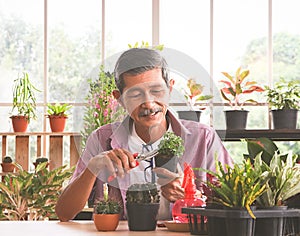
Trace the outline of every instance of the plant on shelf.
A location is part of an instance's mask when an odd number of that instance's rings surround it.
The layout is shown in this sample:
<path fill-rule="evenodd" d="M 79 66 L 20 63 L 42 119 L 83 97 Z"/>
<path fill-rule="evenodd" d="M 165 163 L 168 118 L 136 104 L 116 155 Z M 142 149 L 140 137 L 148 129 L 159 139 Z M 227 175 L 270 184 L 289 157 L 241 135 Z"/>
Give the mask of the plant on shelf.
<path fill-rule="evenodd" d="M 214 96 L 210 95 L 202 95 L 204 87 L 201 83 L 196 83 L 195 79 L 191 78 L 187 80 L 186 87 L 182 88 L 184 95 L 185 98 L 188 104 L 190 109 L 186 111 L 187 110 L 182 111 L 178 111 L 179 118 L 192 120 L 199 121 L 201 112 L 201 110 L 202 110 L 206 109 L 196 105 L 197 102 L 209 100 Z M 195 117 L 195 115 L 198 116 L 194 119 L 190 117 Z"/>
<path fill-rule="evenodd" d="M 43 220 L 49 218 L 56 219 L 55 211 L 54 209 L 63 186 L 63 183 L 69 179 L 74 171 L 74 167 L 70 168 L 66 168 L 66 166 L 62 166 L 50 171 L 46 167 L 47 163 L 43 163 L 38 166 L 33 174 L 22 169 L 20 165 L 16 164 L 19 169 L 18 174 L 9 174 L 5 176 L 4 181 L 0 182 L 0 219 L 7 220 Z"/>
<path fill-rule="evenodd" d="M 273 120 L 273 124 L 275 129 L 280 128 L 286 128 L 295 129 L 297 122 L 297 114 L 300 107 L 300 79 L 295 80 L 287 81 L 283 78 L 282 78 L 275 84 L 274 88 L 269 88 L 271 87 L 266 86 L 266 91 L 267 101 L 271 107 L 271 109 Z"/>
<path fill-rule="evenodd" d="M 66 120 L 68 117 L 67 111 L 71 109 L 72 107 L 73 106 L 67 103 L 62 104 L 58 103 L 52 104 L 48 103 L 47 106 L 47 116 L 49 119 L 50 123 L 50 127 L 53 133 L 54 132 L 63 132 L 65 127 Z"/>
<path fill-rule="evenodd" d="M 242 67 L 240 67 L 236 70 L 235 75 L 231 75 L 226 72 L 221 72 L 225 76 L 227 80 L 220 80 L 225 86 L 222 88 L 220 90 L 222 97 L 225 101 L 227 101 L 233 110 L 225 111 L 227 129 L 245 129 L 247 120 L 248 111 L 244 110 L 243 107 L 246 102 L 251 103 L 258 103 L 253 99 L 246 99 L 242 97 L 254 92 L 262 92 L 265 90 L 260 86 L 258 86 L 256 81 L 248 81 L 246 80 L 250 72 L 249 70 L 242 70 Z"/>
<path fill-rule="evenodd" d="M 15 168 L 15 164 L 13 163 L 13 159 L 9 156 L 4 156 L 2 160 L 1 167 L 2 165 L 2 171 L 5 172 L 13 172 Z"/>
<path fill-rule="evenodd" d="M 96 200 L 96 202 L 94 206 L 94 210 L 93 219 L 96 227 L 98 231 L 114 231 L 117 227 L 118 226 L 121 209 L 121 203 L 118 201 L 113 199 L 109 199 L 108 194 L 108 188 L 107 184 L 103 184 L 103 200 Z"/>
<path fill-rule="evenodd" d="M 159 196 L 159 191 L 155 183 L 141 183 L 143 184 L 136 183 L 138 184 L 133 184 L 127 189 L 126 196 L 126 205 L 129 229 L 133 231 L 144 231 L 155 230 L 157 221 L 156 217 L 157 217 L 159 206 L 160 197 Z"/>
<path fill-rule="evenodd" d="M 29 78 L 29 77 L 28 73 L 24 72 L 23 71 L 23 76 L 19 77 L 18 78 L 14 80 L 13 95 L 13 101 L 12 114 L 11 118 L 13 122 L 14 131 L 17 132 L 25 132 L 27 128 L 27 126 L 31 119 L 36 119 L 36 101 L 35 92 L 42 92 L 36 88 L 32 83 Z M 19 128 L 17 127 L 16 121 L 20 121 L 26 126 Z"/>
<path fill-rule="evenodd" d="M 178 158 L 180 158 L 183 154 L 185 150 L 184 146 L 184 142 L 182 138 L 174 133 L 172 132 L 166 132 L 163 136 L 158 146 L 158 155 L 155 156 L 155 163 L 156 167 L 163 167 L 171 171 L 176 173 L 177 172 L 177 168 Z"/>

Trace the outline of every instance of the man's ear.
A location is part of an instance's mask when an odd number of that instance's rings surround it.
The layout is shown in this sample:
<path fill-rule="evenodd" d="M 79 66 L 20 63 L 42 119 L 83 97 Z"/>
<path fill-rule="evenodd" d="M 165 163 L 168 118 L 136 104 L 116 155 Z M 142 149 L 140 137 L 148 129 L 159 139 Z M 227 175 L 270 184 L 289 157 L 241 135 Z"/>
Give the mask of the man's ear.
<path fill-rule="evenodd" d="M 124 105 L 121 98 L 121 94 L 119 90 L 113 90 L 112 93 L 114 97 L 119 103 L 123 108 L 124 106 Z"/>
<path fill-rule="evenodd" d="M 173 87 L 175 83 L 175 80 L 174 79 L 170 79 L 169 82 L 169 89 L 171 93 L 173 88 Z"/>

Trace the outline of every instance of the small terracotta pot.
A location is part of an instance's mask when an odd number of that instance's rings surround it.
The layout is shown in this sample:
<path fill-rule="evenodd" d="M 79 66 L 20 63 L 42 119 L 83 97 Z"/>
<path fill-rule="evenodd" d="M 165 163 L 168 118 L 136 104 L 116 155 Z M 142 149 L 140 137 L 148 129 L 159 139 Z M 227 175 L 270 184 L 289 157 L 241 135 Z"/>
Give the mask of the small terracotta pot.
<path fill-rule="evenodd" d="M 15 166 L 15 164 L 13 163 L 1 163 L 3 173 L 4 172 L 14 172 Z"/>
<path fill-rule="evenodd" d="M 12 120 L 12 124 L 14 132 L 26 132 L 27 128 L 29 123 L 27 117 L 25 116 L 12 116 L 10 117 Z"/>
<path fill-rule="evenodd" d="M 120 215 L 118 214 L 95 214 L 94 212 L 93 217 L 94 223 L 98 231 L 115 231 L 119 223 L 119 219 Z"/>
<path fill-rule="evenodd" d="M 50 123 L 50 127 L 52 132 L 63 132 L 65 127 L 67 117 L 61 116 L 57 116 L 52 115 L 48 116 Z"/>

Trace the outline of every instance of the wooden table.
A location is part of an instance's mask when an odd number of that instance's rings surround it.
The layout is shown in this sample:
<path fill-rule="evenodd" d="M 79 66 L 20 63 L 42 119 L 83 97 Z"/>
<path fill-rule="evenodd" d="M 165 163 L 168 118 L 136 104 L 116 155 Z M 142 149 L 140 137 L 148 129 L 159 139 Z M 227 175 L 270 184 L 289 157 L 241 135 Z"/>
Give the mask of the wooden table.
<path fill-rule="evenodd" d="M 1 235 L 18 236 L 33 236 L 37 235 L 42 236 L 76 236 L 103 235 L 121 235 L 119 236 L 135 235 L 139 236 L 142 235 L 156 235 L 160 236 L 169 235 L 190 235 L 190 232 L 174 232 L 170 231 L 166 228 L 157 227 L 155 231 L 128 231 L 127 221 L 120 221 L 119 225 L 116 231 L 104 232 L 97 231 L 94 225 L 93 221 L 72 221 L 68 222 L 50 221 L 0 221 L 0 229 Z"/>

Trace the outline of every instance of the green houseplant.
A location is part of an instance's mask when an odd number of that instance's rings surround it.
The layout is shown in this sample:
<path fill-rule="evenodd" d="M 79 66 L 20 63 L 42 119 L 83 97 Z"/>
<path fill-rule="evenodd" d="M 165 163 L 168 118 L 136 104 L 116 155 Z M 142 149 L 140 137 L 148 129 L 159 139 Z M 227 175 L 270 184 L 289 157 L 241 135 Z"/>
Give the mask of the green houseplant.
<path fill-rule="evenodd" d="M 32 83 L 29 78 L 28 72 L 23 72 L 23 75 L 14 80 L 13 95 L 13 99 L 12 116 L 10 117 L 12 120 L 14 132 L 26 132 L 29 123 L 31 119 L 36 119 L 36 101 L 35 92 L 42 92 L 36 88 Z"/>
<path fill-rule="evenodd" d="M 104 184 L 103 189 L 103 199 L 101 200 L 97 200 L 94 206 L 94 212 L 93 217 L 94 223 L 98 231 L 112 231 L 116 230 L 117 226 L 118 226 L 121 208 L 120 202 L 113 199 L 109 199 L 108 196 L 108 189 L 107 184 Z"/>
<path fill-rule="evenodd" d="M 276 129 L 281 129 L 285 128 L 290 129 L 295 129 L 297 124 L 297 117 L 298 111 L 300 107 L 300 79 L 296 80 L 286 81 L 283 77 L 275 84 L 274 88 L 269 88 L 271 87 L 266 86 L 266 91 L 267 101 L 271 107 L 271 110 L 273 122 L 273 127 Z"/>
<path fill-rule="evenodd" d="M 70 168 L 66 168 L 66 166 L 62 166 L 51 171 L 49 171 L 46 167 L 47 162 L 39 165 L 38 166 L 33 174 L 23 170 L 21 166 L 16 164 L 18 166 L 19 170 L 18 174 L 10 174 L 6 175 L 3 182 L 0 182 L 0 219 L 7 220 L 41 220 L 49 218 L 57 218 L 54 209 L 60 193 L 62 189 L 63 183 L 69 179 L 73 173 L 74 167 Z"/>
<path fill-rule="evenodd" d="M 15 166 L 14 162 L 13 164 L 13 159 L 9 156 L 4 156 L 2 160 L 1 167 L 2 165 L 2 171 L 5 172 L 14 172 Z"/>
<path fill-rule="evenodd" d="M 58 103 L 52 104 L 48 103 L 50 104 L 47 104 L 47 117 L 49 118 L 50 126 L 52 132 L 63 132 L 65 127 L 66 120 L 68 117 L 67 111 L 71 109 L 72 105 L 71 105 L 67 103 L 62 104 Z"/>
<path fill-rule="evenodd" d="M 163 137 L 158 146 L 158 155 L 155 156 L 155 163 L 156 167 L 162 167 L 176 173 L 177 171 L 178 158 L 182 156 L 185 150 L 184 147 L 184 143 L 183 139 L 172 132 L 166 132 L 163 136 Z"/>
<path fill-rule="evenodd" d="M 221 94 L 223 99 L 228 102 L 232 109 L 232 110 L 225 111 L 226 125 L 227 129 L 245 129 L 247 122 L 248 111 L 244 110 L 243 107 L 246 102 L 251 103 L 256 103 L 255 99 L 245 99 L 244 96 L 254 92 L 262 92 L 265 90 L 260 86 L 258 86 L 256 81 L 247 81 L 247 78 L 250 72 L 249 70 L 243 70 L 240 66 L 236 71 L 234 75 L 232 75 L 226 72 L 222 72 L 226 79 L 227 80 L 219 80 L 226 86 L 220 89 Z"/>
<path fill-rule="evenodd" d="M 177 111 L 179 118 L 183 119 L 187 119 L 191 120 L 198 121 L 200 120 L 201 110 L 203 110 L 206 108 L 199 108 L 199 106 L 196 106 L 196 103 L 202 101 L 208 100 L 212 98 L 214 96 L 210 95 L 202 95 L 204 87 L 201 83 L 196 83 L 195 79 L 191 78 L 187 81 L 185 89 L 183 87 L 184 96 L 190 108 L 190 110 L 184 111 Z"/>
<path fill-rule="evenodd" d="M 129 229 L 132 231 L 151 231 L 156 229 L 157 217 L 159 206 L 160 197 L 159 196 L 159 191 L 155 183 L 145 183 L 139 184 L 138 183 L 130 185 L 126 192 L 126 206 L 128 222 Z"/>

